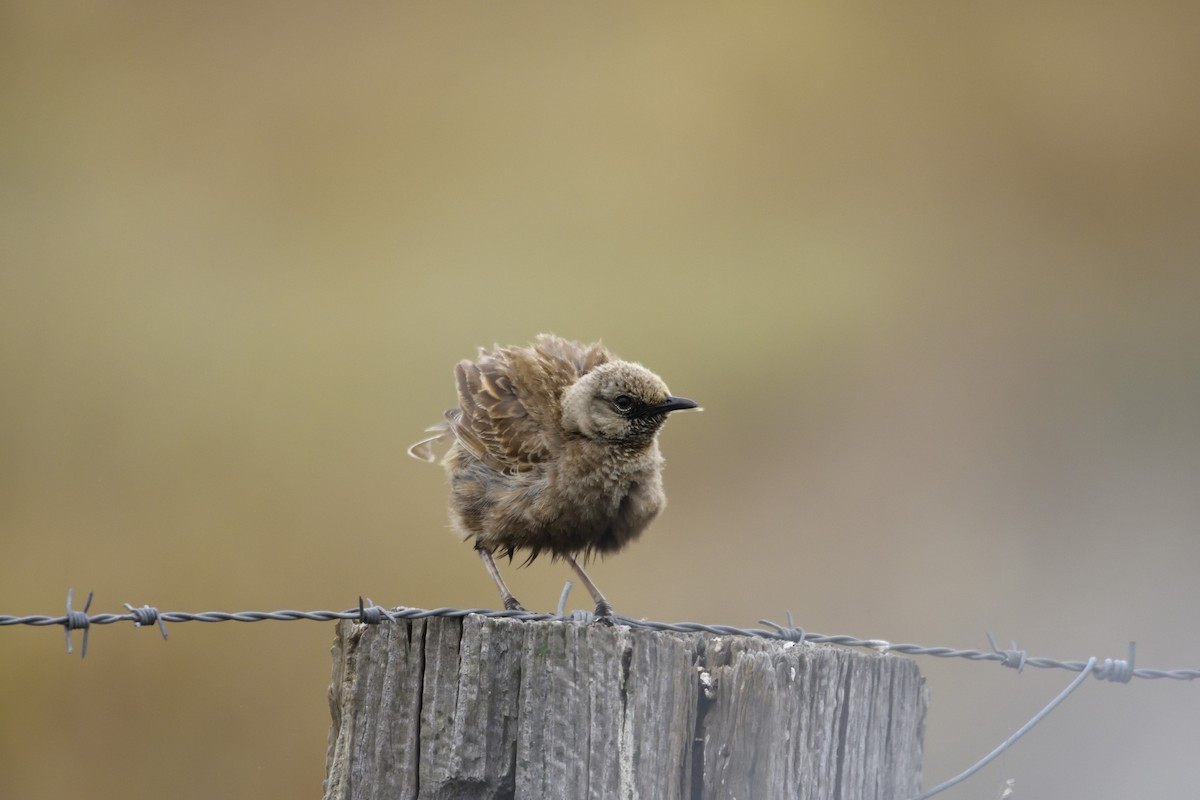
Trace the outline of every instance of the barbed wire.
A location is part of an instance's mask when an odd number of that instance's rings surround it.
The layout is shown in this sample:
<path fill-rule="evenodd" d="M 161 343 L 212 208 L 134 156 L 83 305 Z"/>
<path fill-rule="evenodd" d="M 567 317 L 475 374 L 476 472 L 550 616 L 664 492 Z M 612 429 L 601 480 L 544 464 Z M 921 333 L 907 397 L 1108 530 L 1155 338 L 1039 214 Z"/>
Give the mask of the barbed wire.
<path fill-rule="evenodd" d="M 85 656 L 91 626 L 130 622 L 139 627 L 157 626 L 163 639 L 168 639 L 164 623 L 205 622 L 322 621 L 353 620 L 366 624 L 435 617 L 460 618 L 472 615 L 528 621 L 561 621 L 592 622 L 598 618 L 586 611 L 563 612 L 567 595 L 565 590 L 556 613 L 446 607 L 423 609 L 402 606 L 388 609 L 360 597 L 358 606 L 344 611 L 319 610 L 307 611 L 292 610 L 224 612 L 219 611 L 191 612 L 171 611 L 163 612 L 152 606 L 135 607 L 128 603 L 123 604 L 127 614 L 88 614 L 94 595 L 91 591 L 82 610 L 73 609 L 73 591 L 68 591 L 66 614 L 58 616 L 35 615 L 21 616 L 0 615 L 0 625 L 64 626 L 68 653 L 73 652 L 70 635 L 73 630 L 83 630 L 81 657 Z M 705 633 L 728 636 L 744 636 L 800 643 L 829 644 L 910 655 L 995 662 L 1020 672 L 1027 667 L 1082 672 L 1087 666 L 1088 660 L 1065 660 L 1029 656 L 1013 642 L 1009 649 L 1000 649 L 991 634 L 986 634 L 992 649 L 987 651 L 892 642 L 880 639 L 865 639 L 850 635 L 829 635 L 810 632 L 795 625 L 789 611 L 786 626 L 764 619 L 758 621 L 767 628 L 744 628 L 735 626 L 692 622 L 663 622 L 619 616 L 611 618 L 614 623 L 636 629 L 685 633 Z M 1154 669 L 1134 666 L 1135 646 L 1131 641 L 1126 659 L 1099 659 L 1091 675 L 1099 680 L 1127 682 L 1132 678 L 1191 681 L 1200 678 L 1200 669 Z"/>
<path fill-rule="evenodd" d="M 993 751 L 961 773 L 912 799 L 925 800 L 969 778 L 1005 751 L 1059 705 L 1090 676 L 1103 681 L 1127 683 L 1133 678 L 1187 680 L 1200 679 L 1200 669 L 1163 669 L 1135 668 L 1136 644 L 1130 641 L 1126 659 L 1061 660 L 1043 657 L 1030 657 L 1013 642 L 1009 649 L 1000 649 L 990 631 L 986 634 L 991 651 L 926 646 L 850 636 L 811 633 L 796 625 L 789 611 L 786 626 L 765 619 L 758 622 L 767 628 L 750 628 L 689 622 L 670 623 L 616 616 L 602 620 L 612 624 L 653 631 L 753 637 L 795 643 L 827 644 L 866 648 L 879 652 L 996 662 L 1021 673 L 1025 668 L 1058 669 L 1081 673 L 1045 707 Z M 88 614 L 95 594 L 91 591 L 82 610 L 73 609 L 73 591 L 69 588 L 64 616 L 20 616 L 0 615 L 0 625 L 64 626 L 67 653 L 73 652 L 71 631 L 82 630 L 81 658 L 86 656 L 90 626 L 132 621 L 137 628 L 156 625 L 164 641 L 168 636 L 164 623 L 201 622 L 325 621 L 350 620 L 369 625 L 435 617 L 454 618 L 477 616 L 518 620 L 593 623 L 601 619 L 586 611 L 564 612 L 572 584 L 568 581 L 561 595 L 556 613 L 443 607 L 429 610 L 403 606 L 387 609 L 359 596 L 357 607 L 343 611 L 300 611 L 296 610 L 224 612 L 161 612 L 155 606 L 123 604 L 128 614 Z"/>

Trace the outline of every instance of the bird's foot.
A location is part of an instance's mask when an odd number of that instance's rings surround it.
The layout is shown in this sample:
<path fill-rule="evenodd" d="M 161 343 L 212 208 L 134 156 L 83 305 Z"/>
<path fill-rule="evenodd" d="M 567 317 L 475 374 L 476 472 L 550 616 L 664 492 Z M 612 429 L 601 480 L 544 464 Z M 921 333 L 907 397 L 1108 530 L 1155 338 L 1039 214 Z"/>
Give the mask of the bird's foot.
<path fill-rule="evenodd" d="M 604 621 L 612 623 L 614 615 L 614 609 L 605 599 L 596 604 L 595 615 L 598 621 Z"/>
<path fill-rule="evenodd" d="M 505 609 L 511 611 L 519 611 L 523 612 L 527 611 L 514 596 L 508 595 L 504 600 Z"/>

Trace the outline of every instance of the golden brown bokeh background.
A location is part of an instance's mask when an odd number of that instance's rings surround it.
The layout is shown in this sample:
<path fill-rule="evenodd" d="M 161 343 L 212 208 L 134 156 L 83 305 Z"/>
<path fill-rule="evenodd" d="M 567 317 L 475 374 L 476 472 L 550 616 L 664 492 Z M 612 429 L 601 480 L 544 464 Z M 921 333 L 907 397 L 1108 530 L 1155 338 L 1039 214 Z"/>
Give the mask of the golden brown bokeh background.
<path fill-rule="evenodd" d="M 19 2 L 0 8 L 0 614 L 60 614 L 67 587 L 96 591 L 93 613 L 148 603 L 165 610 L 347 609 L 361 593 L 385 605 L 495 607 L 494 590 L 472 552 L 447 533 L 442 472 L 405 457 L 404 448 L 453 401 L 452 365 L 482 344 L 526 342 L 541 330 L 605 342 L 707 407 L 672 419 L 664 435 L 670 508 L 642 542 L 592 572 L 623 614 L 748 626 L 791 610 L 807 630 L 984 649 L 987 629 L 1042 656 L 1118 658 L 1135 638 L 1143 667 L 1200 667 L 1196 606 L 1200 543 L 1200 9 L 1197 5 L 806 4 L 208 4 Z M 0 798 L 293 798 L 319 795 L 327 730 L 329 623 L 170 625 L 170 642 L 127 624 L 94 629 L 86 662 L 64 654 L 61 629 L 0 628 Z M 1143 681 L 1127 686 L 1091 682 L 1000 761 L 945 798 L 997 797 L 1009 777 L 1022 797 L 1184 796 L 1200 785 L 1200 684 Z M 960 770 L 1008 736 L 1071 679 L 1068 673 L 924 659 L 932 700 L 926 747 L 927 787 Z M 509 576 L 530 607 L 552 609 L 568 570 L 543 562 Z"/>

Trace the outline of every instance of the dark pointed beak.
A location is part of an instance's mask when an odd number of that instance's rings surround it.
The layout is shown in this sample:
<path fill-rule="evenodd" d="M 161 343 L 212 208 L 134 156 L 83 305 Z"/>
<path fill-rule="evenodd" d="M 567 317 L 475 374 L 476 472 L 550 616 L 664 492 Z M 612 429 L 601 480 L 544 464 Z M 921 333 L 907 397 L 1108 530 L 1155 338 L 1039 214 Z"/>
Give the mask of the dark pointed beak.
<path fill-rule="evenodd" d="M 694 409 L 699 407 L 698 403 L 690 399 L 679 397 L 669 396 L 666 400 L 660 403 L 644 407 L 640 412 L 638 416 L 653 416 L 665 414 L 674 411 L 681 410 Z"/>

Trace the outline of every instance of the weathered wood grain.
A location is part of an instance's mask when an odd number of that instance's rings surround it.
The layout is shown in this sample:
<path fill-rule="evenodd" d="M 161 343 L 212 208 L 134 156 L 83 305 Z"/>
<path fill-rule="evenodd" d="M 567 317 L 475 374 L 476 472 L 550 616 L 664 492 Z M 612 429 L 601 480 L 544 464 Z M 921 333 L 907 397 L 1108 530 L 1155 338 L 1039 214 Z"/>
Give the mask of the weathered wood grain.
<path fill-rule="evenodd" d="M 526 622 L 471 616 L 464 619 L 434 618 L 369 626 L 339 623 L 330 696 L 332 715 L 325 790 L 327 800 L 378 798 L 410 800 L 460 800 L 466 798 L 627 798 L 677 800 L 731 798 L 901 798 L 918 793 L 926 699 L 923 681 L 913 661 L 895 656 L 742 637 L 667 633 L 564 622 Z"/>

